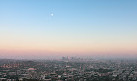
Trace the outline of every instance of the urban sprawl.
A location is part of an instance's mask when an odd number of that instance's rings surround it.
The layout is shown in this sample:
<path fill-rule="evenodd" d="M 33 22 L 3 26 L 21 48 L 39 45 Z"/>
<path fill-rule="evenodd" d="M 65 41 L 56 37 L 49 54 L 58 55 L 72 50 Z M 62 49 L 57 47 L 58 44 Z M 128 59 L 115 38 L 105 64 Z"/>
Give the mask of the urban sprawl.
<path fill-rule="evenodd" d="M 115 60 L 117 59 L 109 60 L 101 60 L 89 59 L 85 59 L 73 57 L 67 58 L 69 57 L 62 57 L 62 59 L 58 60 L 19 60 L 1 59 L 0 62 L 0 81 L 137 81 L 137 60 Z"/>

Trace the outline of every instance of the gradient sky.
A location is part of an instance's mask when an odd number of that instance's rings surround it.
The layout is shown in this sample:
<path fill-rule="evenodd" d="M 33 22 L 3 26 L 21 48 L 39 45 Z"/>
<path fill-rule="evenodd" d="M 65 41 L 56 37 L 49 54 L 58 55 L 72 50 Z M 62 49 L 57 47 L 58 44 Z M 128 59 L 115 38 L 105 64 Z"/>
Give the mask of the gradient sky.
<path fill-rule="evenodd" d="M 75 56 L 108 57 L 137 57 L 137 0 L 0 0 L 0 58 L 36 58 L 43 59 L 47 57 Z"/>

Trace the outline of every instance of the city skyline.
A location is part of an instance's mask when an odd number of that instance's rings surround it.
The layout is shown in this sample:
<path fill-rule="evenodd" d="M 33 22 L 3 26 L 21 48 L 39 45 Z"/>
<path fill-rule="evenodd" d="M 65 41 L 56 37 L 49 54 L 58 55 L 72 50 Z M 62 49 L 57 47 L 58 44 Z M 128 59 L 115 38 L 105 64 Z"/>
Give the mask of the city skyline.
<path fill-rule="evenodd" d="M 31 59 L 35 58 L 36 59 L 40 58 L 43 59 L 47 57 L 52 57 L 56 58 L 64 56 L 75 56 L 82 57 L 86 56 L 108 58 L 113 58 L 113 57 L 117 58 L 121 57 L 122 58 L 136 58 L 137 56 L 137 17 L 137 0 L 128 1 L 130 0 L 107 0 L 103 1 L 99 0 L 100 1 L 90 0 L 81 0 L 77 1 L 69 0 L 28 0 L 0 0 L 0 12 L 1 10 L 0 17 L 0 58 L 24 58 Z"/>

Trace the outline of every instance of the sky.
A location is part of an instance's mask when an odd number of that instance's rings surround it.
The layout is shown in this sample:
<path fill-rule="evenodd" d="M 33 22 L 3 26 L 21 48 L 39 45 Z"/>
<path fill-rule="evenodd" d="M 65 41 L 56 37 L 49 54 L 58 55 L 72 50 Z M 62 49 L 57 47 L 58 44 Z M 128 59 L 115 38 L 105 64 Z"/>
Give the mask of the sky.
<path fill-rule="evenodd" d="M 133 58 L 137 57 L 137 5 L 137 0 L 0 0 L 0 58 L 5 58 L 36 59 L 55 58 L 64 56 L 91 57 L 101 57 L 110 58 L 114 57 L 119 58 L 119 57 L 126 58 Z"/>

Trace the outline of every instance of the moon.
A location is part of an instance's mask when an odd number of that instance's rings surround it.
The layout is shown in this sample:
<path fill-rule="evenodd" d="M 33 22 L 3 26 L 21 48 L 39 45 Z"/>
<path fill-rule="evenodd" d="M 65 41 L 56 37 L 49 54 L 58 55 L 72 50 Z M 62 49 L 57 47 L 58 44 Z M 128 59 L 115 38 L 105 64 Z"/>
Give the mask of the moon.
<path fill-rule="evenodd" d="M 54 16 L 54 14 L 52 13 L 49 15 Z"/>

